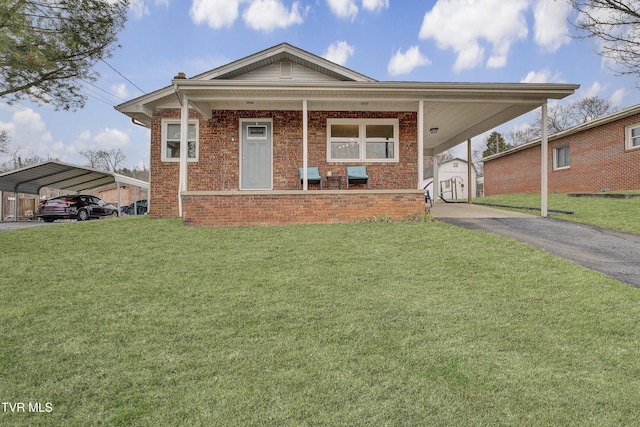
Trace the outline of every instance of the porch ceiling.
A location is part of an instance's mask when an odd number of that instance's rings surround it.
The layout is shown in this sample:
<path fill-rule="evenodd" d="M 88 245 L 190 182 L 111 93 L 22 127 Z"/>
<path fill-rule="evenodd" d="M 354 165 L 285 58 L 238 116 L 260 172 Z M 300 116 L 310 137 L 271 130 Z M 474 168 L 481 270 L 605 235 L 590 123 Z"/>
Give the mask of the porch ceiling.
<path fill-rule="evenodd" d="M 580 85 L 566 84 L 452 83 L 389 82 L 295 82 L 283 83 L 247 82 L 211 80 L 173 80 L 174 86 L 149 96 L 140 98 L 121 105 L 117 109 L 149 127 L 153 108 L 178 108 L 181 95 L 186 95 L 190 105 L 206 117 L 211 117 L 211 110 L 302 110 L 302 100 L 307 100 L 308 111 L 419 111 L 419 101 L 424 101 L 423 117 L 424 155 L 439 154 L 471 138 L 509 121 L 537 108 L 549 99 L 561 99 L 574 93 Z M 439 129 L 434 134 L 429 131 L 433 128 Z"/>

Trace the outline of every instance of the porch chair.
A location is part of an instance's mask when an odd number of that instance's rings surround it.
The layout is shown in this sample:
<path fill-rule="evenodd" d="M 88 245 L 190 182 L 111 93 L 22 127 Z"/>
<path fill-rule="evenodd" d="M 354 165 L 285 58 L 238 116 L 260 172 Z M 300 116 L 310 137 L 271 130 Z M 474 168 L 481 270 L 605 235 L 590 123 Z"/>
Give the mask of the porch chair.
<path fill-rule="evenodd" d="M 319 184 L 321 191 L 323 186 L 322 181 L 322 177 L 319 171 L 318 167 L 307 167 L 307 178 L 308 184 L 316 183 Z M 303 185 L 304 176 L 304 172 L 303 168 L 299 168 L 299 189 L 302 189 Z"/>
<path fill-rule="evenodd" d="M 366 166 L 346 166 L 347 175 L 346 184 L 346 188 L 349 189 L 349 183 L 356 184 L 366 184 L 366 188 L 369 189 L 370 185 L 369 184 L 369 176 L 366 170 Z"/>

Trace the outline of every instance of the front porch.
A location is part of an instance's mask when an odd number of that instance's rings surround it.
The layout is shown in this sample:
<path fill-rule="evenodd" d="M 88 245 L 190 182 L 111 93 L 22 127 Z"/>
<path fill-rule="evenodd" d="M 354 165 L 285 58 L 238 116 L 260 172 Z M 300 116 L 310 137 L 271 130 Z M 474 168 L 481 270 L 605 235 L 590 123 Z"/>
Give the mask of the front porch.
<path fill-rule="evenodd" d="M 427 212 L 425 203 L 423 190 L 283 190 L 279 191 L 187 191 L 182 193 L 183 220 L 186 225 L 222 227 L 265 225 L 317 224 L 349 223 L 353 221 L 385 216 L 393 220 L 399 220 L 410 217 L 416 217 Z"/>

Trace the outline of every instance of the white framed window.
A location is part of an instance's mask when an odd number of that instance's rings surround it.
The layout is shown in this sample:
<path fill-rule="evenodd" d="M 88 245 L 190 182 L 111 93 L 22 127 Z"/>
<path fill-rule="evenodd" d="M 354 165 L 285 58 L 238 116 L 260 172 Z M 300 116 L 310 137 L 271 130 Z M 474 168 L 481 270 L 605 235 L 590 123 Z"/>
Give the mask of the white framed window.
<path fill-rule="evenodd" d="M 636 124 L 634 125 L 630 125 L 625 128 L 625 149 L 631 149 L 640 148 L 640 124 Z"/>
<path fill-rule="evenodd" d="M 332 162 L 397 162 L 399 158 L 399 121 L 395 119 L 327 119 L 327 161 Z"/>
<path fill-rule="evenodd" d="M 180 161 L 180 143 L 181 123 L 179 119 L 162 119 L 162 147 L 161 160 L 167 162 Z M 198 145 L 199 124 L 197 120 L 188 120 L 188 152 L 187 161 L 194 162 L 198 160 L 199 143 Z"/>
<path fill-rule="evenodd" d="M 565 169 L 570 167 L 570 154 L 569 145 L 565 145 L 558 147 L 553 148 L 553 160 L 554 170 L 561 169 Z"/>

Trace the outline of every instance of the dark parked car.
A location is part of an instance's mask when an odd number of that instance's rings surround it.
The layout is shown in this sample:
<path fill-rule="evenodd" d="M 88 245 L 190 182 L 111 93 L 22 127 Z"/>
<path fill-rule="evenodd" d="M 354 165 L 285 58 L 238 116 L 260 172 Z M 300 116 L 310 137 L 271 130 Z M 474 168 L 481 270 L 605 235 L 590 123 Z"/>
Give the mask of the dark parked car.
<path fill-rule="evenodd" d="M 123 211 L 124 212 L 128 215 L 143 215 L 147 213 L 147 201 L 146 199 L 142 199 L 125 207 Z"/>
<path fill-rule="evenodd" d="M 37 217 L 42 219 L 46 222 L 51 222 L 57 219 L 76 219 L 81 221 L 108 216 L 118 217 L 118 209 L 101 199 L 91 195 L 70 195 L 53 198 L 40 202 L 37 212 Z"/>

